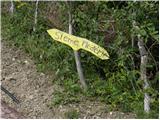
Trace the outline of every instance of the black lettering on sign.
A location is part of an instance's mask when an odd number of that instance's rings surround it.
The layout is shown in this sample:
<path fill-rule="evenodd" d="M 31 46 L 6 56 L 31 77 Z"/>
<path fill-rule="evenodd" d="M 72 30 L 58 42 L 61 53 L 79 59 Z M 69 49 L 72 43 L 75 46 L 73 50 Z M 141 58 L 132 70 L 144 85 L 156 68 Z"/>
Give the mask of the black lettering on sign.
<path fill-rule="evenodd" d="M 56 37 L 54 38 L 61 41 L 61 39 L 63 35 L 64 34 L 59 33 L 61 32 L 56 32 L 55 35 Z"/>
<path fill-rule="evenodd" d="M 89 46 L 88 42 L 87 41 L 83 41 L 82 45 L 84 48 L 88 48 Z"/>
<path fill-rule="evenodd" d="M 108 56 L 105 52 L 101 51 L 101 56 L 107 56 L 108 58 Z"/>
<path fill-rule="evenodd" d="M 99 47 L 98 48 L 97 54 L 100 55 L 102 51 L 101 51 Z"/>
<path fill-rule="evenodd" d="M 80 41 L 73 40 L 66 36 L 65 35 L 63 41 L 67 42 L 68 43 L 73 45 L 78 46 L 79 42 Z"/>
<path fill-rule="evenodd" d="M 73 39 L 72 41 L 69 37 L 68 39 L 68 43 L 71 44 L 73 44 Z"/>
<path fill-rule="evenodd" d="M 74 46 L 75 44 L 78 48 L 79 44 L 79 41 L 75 40 L 74 42 Z"/>
<path fill-rule="evenodd" d="M 92 51 L 97 54 L 99 53 L 99 48 L 95 46 L 93 46 L 92 48 L 91 46 L 91 51 Z"/>
<path fill-rule="evenodd" d="M 83 41 L 82 45 L 83 47 L 88 49 L 94 53 L 99 54 L 100 51 L 98 47 L 96 46 L 91 46 L 87 41 Z"/>
<path fill-rule="evenodd" d="M 64 36 L 64 37 L 63 41 L 68 42 L 69 41 L 67 36 Z"/>

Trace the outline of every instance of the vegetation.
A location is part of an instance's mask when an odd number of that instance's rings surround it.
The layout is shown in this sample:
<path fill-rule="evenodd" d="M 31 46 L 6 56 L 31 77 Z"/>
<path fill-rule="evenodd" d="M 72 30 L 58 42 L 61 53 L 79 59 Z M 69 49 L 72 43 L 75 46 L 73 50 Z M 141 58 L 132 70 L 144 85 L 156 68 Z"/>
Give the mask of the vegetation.
<path fill-rule="evenodd" d="M 79 113 L 75 110 L 73 108 L 73 110 L 66 112 L 65 115 L 67 118 L 68 119 L 78 119 L 79 117 Z"/>
<path fill-rule="evenodd" d="M 65 2 L 48 2 L 40 1 L 38 5 L 38 19 L 35 32 L 33 31 L 34 21 L 35 2 L 14 2 L 16 11 L 11 15 L 10 15 L 8 10 L 11 3 L 9 2 L 2 2 L 2 39 L 7 40 L 16 46 L 26 51 L 34 60 L 37 66 L 37 70 L 42 72 L 55 74 L 56 78 L 53 80 L 53 84 L 58 84 L 64 88 L 63 91 L 56 91 L 53 101 L 54 105 L 73 103 L 81 101 L 81 98 L 98 100 L 111 105 L 112 110 L 120 110 L 126 112 L 132 112 L 136 113 L 138 118 L 158 118 L 159 95 L 158 91 L 159 87 L 159 56 L 158 52 L 159 48 L 158 33 L 159 35 L 158 9 L 159 3 L 155 1 L 133 2 L 120 2 L 115 1 L 109 2 L 88 2 L 90 1 L 82 2 L 72 2 L 71 12 L 73 17 L 73 33 L 74 35 L 86 38 L 105 48 L 110 55 L 110 59 L 104 61 L 83 50 L 80 50 L 81 63 L 88 87 L 86 92 L 82 91 L 76 69 L 73 51 L 70 47 L 55 41 L 48 35 L 47 30 L 52 28 L 56 28 L 68 32 L 68 14 L 66 10 L 68 7 Z M 143 87 L 144 81 L 140 78 L 141 74 L 140 70 L 141 58 L 138 46 L 138 40 L 139 36 L 143 41 L 148 54 L 148 59 L 146 75 L 150 86 L 149 88 L 144 90 Z M 151 98 L 150 109 L 149 115 L 143 111 L 144 93 L 148 93 Z M 77 118 L 77 113 L 73 112 L 72 114 L 68 113 L 69 118 Z"/>

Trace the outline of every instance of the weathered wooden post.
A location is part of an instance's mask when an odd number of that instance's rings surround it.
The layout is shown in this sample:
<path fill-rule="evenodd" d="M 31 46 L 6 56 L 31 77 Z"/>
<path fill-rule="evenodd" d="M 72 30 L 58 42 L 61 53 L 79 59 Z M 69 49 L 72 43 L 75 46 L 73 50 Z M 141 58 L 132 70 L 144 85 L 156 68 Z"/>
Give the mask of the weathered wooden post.
<path fill-rule="evenodd" d="M 105 60 L 109 59 L 109 55 L 107 51 L 105 49 L 85 38 L 80 37 L 72 35 L 72 15 L 71 6 L 70 2 L 67 2 L 68 8 L 69 24 L 69 34 L 65 32 L 61 31 L 57 29 L 51 29 L 47 30 L 47 31 L 51 37 L 55 40 L 65 44 L 71 47 L 74 51 L 75 60 L 78 74 L 80 79 L 80 81 L 85 91 L 87 89 L 87 85 L 84 77 L 83 72 L 81 65 L 80 58 L 78 51 L 79 49 L 83 49 L 93 54 L 103 60 Z"/>
<path fill-rule="evenodd" d="M 74 50 L 74 53 L 76 64 L 77 69 L 80 80 L 81 83 L 85 90 L 87 89 L 87 85 L 85 81 L 84 74 L 83 76 L 83 71 L 81 66 L 80 55 L 79 57 L 79 52 Z M 72 34 L 72 19 L 71 8 L 71 4 L 72 3 L 68 2 L 68 8 L 69 22 L 69 34 Z"/>
<path fill-rule="evenodd" d="M 141 59 L 140 71 L 141 73 L 141 80 L 145 81 L 144 82 L 144 86 L 143 87 L 144 91 L 149 88 L 149 84 L 147 80 L 146 72 L 146 68 L 148 56 L 148 54 L 145 48 L 143 40 L 142 41 L 139 35 L 138 38 L 138 45 L 140 53 Z M 146 91 L 144 94 L 144 111 L 148 113 L 149 113 L 150 109 L 150 97 L 148 93 Z"/>
<path fill-rule="evenodd" d="M 35 16 L 33 29 L 34 32 L 36 30 L 37 22 L 37 18 L 38 10 L 38 6 L 39 0 L 36 0 L 36 3 Z"/>
<path fill-rule="evenodd" d="M 145 91 L 144 94 L 144 111 L 147 113 L 149 113 L 150 109 L 150 103 L 151 99 L 149 95 L 145 90 L 147 89 L 149 88 L 149 84 L 147 80 L 146 69 L 148 58 L 148 53 L 145 47 L 144 41 L 142 39 L 140 34 L 137 35 L 138 39 L 138 45 L 141 58 L 140 72 L 141 76 L 141 80 L 143 80 L 144 86 L 143 85 L 143 90 Z M 135 30 L 139 31 L 140 29 L 138 25 L 137 27 L 136 21 L 133 21 L 132 24 Z"/>
<path fill-rule="evenodd" d="M 14 5 L 13 0 L 11 0 L 10 12 L 13 16 L 14 9 Z"/>

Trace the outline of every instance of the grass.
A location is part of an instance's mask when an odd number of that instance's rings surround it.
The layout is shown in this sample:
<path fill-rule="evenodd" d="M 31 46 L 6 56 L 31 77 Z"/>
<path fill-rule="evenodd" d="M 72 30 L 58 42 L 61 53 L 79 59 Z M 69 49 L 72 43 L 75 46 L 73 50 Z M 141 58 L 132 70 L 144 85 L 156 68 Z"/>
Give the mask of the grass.
<path fill-rule="evenodd" d="M 80 116 L 80 114 L 77 110 L 73 109 L 71 110 L 70 110 L 66 112 L 65 113 L 66 118 L 69 119 L 78 119 Z"/>

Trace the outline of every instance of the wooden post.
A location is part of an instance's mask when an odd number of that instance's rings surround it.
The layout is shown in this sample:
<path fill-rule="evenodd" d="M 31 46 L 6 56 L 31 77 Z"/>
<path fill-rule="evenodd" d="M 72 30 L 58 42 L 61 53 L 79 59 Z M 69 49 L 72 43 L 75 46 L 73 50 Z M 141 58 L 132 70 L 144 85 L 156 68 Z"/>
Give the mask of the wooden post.
<path fill-rule="evenodd" d="M 75 51 L 74 49 L 74 53 L 76 64 L 77 70 L 80 80 L 80 81 L 82 85 L 85 90 L 87 89 L 87 87 L 83 73 L 82 67 L 81 66 L 80 57 L 78 51 Z M 68 10 L 69 18 L 69 34 L 72 34 L 72 20 L 71 9 L 70 11 L 71 7 L 70 9 L 71 6 L 69 2 L 68 5 L 69 3 L 68 7 L 69 6 Z"/>
<path fill-rule="evenodd" d="M 148 57 L 147 52 L 145 48 L 143 40 L 140 39 L 140 36 L 138 36 L 138 45 L 140 53 L 141 59 L 140 71 L 141 73 L 141 80 L 145 81 L 144 82 L 144 86 L 143 89 L 145 90 L 149 88 L 149 84 L 147 80 L 146 71 L 147 59 Z M 149 113 L 150 109 L 150 98 L 149 94 L 145 92 L 144 95 L 144 111 L 148 113 Z"/>
<path fill-rule="evenodd" d="M 36 0 L 36 4 L 35 15 L 34 23 L 33 30 L 34 32 L 36 30 L 37 20 L 38 7 L 38 4 L 39 0 Z"/>
<path fill-rule="evenodd" d="M 144 42 L 141 38 L 141 35 L 136 36 L 138 37 L 138 45 L 141 58 L 140 72 L 141 76 L 141 80 L 145 81 L 144 82 L 143 90 L 145 91 L 145 90 L 149 88 L 149 84 L 147 80 L 146 69 L 147 62 L 148 56 L 148 54 L 146 50 Z M 144 92 L 144 111 L 147 113 L 149 113 L 150 109 L 150 103 L 151 99 L 148 93 L 146 92 Z M 138 25 L 137 27 L 136 21 L 133 21 L 132 24 L 135 29 L 135 30 L 139 30 L 140 29 Z"/>

